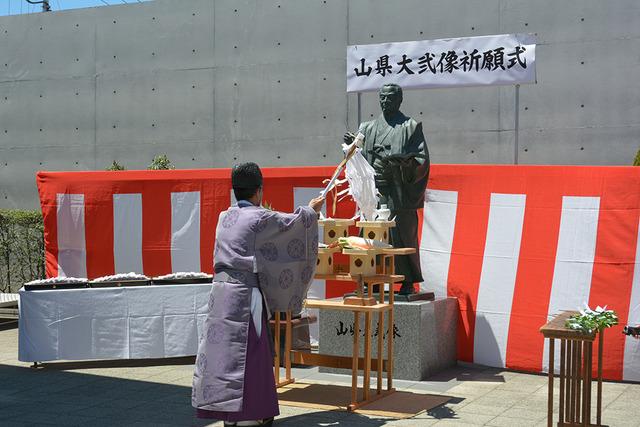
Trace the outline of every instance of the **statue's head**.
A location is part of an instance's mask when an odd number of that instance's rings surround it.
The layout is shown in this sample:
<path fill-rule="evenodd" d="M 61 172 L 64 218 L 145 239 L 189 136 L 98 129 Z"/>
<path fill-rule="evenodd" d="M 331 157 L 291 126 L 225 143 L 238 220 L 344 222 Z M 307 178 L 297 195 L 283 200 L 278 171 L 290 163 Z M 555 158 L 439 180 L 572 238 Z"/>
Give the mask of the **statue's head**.
<path fill-rule="evenodd" d="M 260 205 L 262 197 L 262 192 L 263 178 L 259 166 L 255 163 L 249 162 L 238 164 L 233 166 L 231 176 L 232 186 L 236 200 L 249 200 L 258 195 L 258 200 L 257 201 Z"/>
<path fill-rule="evenodd" d="M 381 108 L 384 114 L 394 114 L 398 112 L 403 99 L 402 88 L 398 85 L 393 83 L 389 83 L 382 86 L 379 91 L 379 99 Z"/>

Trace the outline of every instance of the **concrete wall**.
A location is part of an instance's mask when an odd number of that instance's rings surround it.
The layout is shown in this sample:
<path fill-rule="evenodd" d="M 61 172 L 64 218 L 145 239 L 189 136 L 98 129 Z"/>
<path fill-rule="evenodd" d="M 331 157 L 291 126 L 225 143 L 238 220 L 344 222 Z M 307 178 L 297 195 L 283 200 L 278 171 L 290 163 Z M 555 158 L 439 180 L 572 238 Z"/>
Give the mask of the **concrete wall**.
<path fill-rule="evenodd" d="M 524 164 L 630 164 L 637 149 L 640 130 L 640 86 L 634 78 L 640 75 L 640 3 L 635 0 L 483 0 L 401 0 L 158 0 L 146 3 L 0 18 L 0 207 L 37 208 L 36 170 L 104 170 L 114 159 L 129 169 L 144 169 L 155 154 L 166 153 L 178 168 L 227 167 L 237 161 L 255 160 L 264 166 L 336 164 L 342 155 L 338 148 L 343 132 L 357 129 L 357 97 L 345 93 L 345 65 L 346 45 L 521 32 L 538 33 L 537 66 L 538 84 L 520 87 L 518 159 Z M 513 163 L 515 154 L 515 87 L 508 87 L 406 91 L 403 112 L 423 121 L 434 163 Z M 379 113 L 375 92 L 362 95 L 362 120 L 367 120 Z"/>

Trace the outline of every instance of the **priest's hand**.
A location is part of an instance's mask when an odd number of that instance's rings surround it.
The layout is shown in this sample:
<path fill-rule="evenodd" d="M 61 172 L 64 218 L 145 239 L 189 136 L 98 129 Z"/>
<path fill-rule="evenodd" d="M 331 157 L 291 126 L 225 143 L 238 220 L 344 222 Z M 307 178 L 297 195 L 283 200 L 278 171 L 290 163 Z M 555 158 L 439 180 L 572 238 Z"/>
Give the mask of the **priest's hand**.
<path fill-rule="evenodd" d="M 325 201 L 325 197 L 321 196 L 320 196 L 311 200 L 308 205 L 310 207 L 317 213 L 319 213 L 320 212 Z"/>
<path fill-rule="evenodd" d="M 348 145 L 352 144 L 355 138 L 355 136 L 353 133 L 349 132 L 348 132 L 344 134 L 343 138 L 343 142 Z"/>

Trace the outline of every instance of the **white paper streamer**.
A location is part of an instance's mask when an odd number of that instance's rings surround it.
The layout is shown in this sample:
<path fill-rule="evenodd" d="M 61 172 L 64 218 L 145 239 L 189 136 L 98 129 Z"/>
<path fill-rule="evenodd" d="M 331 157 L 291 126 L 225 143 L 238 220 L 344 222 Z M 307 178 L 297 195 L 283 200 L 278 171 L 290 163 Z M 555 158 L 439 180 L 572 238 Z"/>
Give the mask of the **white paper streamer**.
<path fill-rule="evenodd" d="M 363 156 L 360 148 L 357 148 L 355 153 L 349 160 L 346 165 L 345 176 L 349 184 L 349 193 L 353 198 L 362 217 L 366 220 L 374 220 L 374 216 L 378 203 L 378 195 L 375 183 L 375 172 L 372 166 L 366 160 Z M 343 150 L 346 152 L 350 147 L 343 143 Z"/>

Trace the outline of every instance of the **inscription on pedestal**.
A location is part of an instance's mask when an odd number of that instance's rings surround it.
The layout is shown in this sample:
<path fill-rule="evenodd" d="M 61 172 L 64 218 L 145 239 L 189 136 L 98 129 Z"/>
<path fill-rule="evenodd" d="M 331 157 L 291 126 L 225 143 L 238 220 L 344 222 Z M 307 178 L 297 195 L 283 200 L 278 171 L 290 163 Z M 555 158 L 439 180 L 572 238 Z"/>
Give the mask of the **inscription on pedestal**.
<path fill-rule="evenodd" d="M 457 300 L 453 297 L 432 301 L 400 302 L 394 303 L 394 324 L 392 330 L 394 337 L 394 379 L 423 380 L 436 373 L 456 364 L 456 335 L 458 312 Z M 360 318 L 360 329 L 357 333 L 354 329 L 354 316 L 352 312 L 325 310 L 321 310 L 319 319 L 320 329 L 319 352 L 323 354 L 346 356 L 352 356 L 353 334 L 358 333 L 364 338 L 364 314 Z M 376 339 L 381 332 L 384 340 L 383 357 L 387 358 L 387 345 L 388 325 L 386 315 L 381 329 L 379 325 L 377 315 L 372 315 L 371 337 Z M 327 368 L 320 368 L 320 372 L 351 374 L 350 370 Z M 376 340 L 372 340 L 372 357 L 377 358 Z M 360 357 L 363 353 L 363 339 L 360 339 Z"/>

